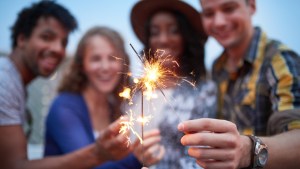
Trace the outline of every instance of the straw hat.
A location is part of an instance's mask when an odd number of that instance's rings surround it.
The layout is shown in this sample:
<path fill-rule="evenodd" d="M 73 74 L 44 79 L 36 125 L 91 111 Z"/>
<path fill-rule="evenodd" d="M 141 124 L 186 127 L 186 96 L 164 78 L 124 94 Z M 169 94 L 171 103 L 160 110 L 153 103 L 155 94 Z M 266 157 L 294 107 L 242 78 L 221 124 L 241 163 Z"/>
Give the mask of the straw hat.
<path fill-rule="evenodd" d="M 131 11 L 131 24 L 135 33 L 141 42 L 145 44 L 146 41 L 145 36 L 145 25 L 147 21 L 156 11 L 163 10 L 172 10 L 177 11 L 181 13 L 186 16 L 190 23 L 195 29 L 205 40 L 207 39 L 207 35 L 205 33 L 203 29 L 201 20 L 200 13 L 191 6 L 188 4 L 180 0 L 142 0 L 135 4 Z"/>

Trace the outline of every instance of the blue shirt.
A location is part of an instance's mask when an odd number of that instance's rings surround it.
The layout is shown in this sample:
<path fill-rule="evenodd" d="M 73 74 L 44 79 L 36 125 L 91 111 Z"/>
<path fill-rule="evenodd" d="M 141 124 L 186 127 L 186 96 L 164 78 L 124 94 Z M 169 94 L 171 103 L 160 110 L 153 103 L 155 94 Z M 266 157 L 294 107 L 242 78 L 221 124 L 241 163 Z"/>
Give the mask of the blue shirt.
<path fill-rule="evenodd" d="M 46 120 L 45 156 L 58 155 L 65 154 L 84 147 L 95 142 L 95 140 L 92 128 L 87 106 L 84 99 L 81 94 L 69 93 L 60 93 L 56 98 L 51 106 L 50 111 Z M 100 169 L 140 169 L 142 166 L 138 160 L 131 154 L 122 160 L 118 161 L 113 161 L 107 162 L 95 168 Z"/>

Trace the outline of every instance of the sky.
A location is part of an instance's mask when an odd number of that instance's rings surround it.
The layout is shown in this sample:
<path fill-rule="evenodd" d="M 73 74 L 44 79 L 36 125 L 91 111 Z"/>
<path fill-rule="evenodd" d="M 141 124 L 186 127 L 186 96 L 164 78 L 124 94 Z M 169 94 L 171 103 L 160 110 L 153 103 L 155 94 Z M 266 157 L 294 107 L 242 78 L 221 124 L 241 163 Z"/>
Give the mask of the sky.
<path fill-rule="evenodd" d="M 131 9 L 138 0 L 88 0 L 84 1 L 80 0 L 55 0 L 59 3 L 68 8 L 78 21 L 79 25 L 79 30 L 71 34 L 67 48 L 68 55 L 73 55 L 80 37 L 90 28 L 94 26 L 108 26 L 118 31 L 123 36 L 128 54 L 130 55 L 132 72 L 137 67 L 141 66 L 134 52 L 131 48 L 129 44 L 132 44 L 139 52 L 142 48 L 142 45 L 136 37 L 132 30 L 129 18 Z M 300 35 L 300 21 L 295 21 L 300 19 L 300 0 L 257 0 L 257 11 L 253 18 L 254 25 L 262 27 L 264 31 L 266 31 L 269 37 L 280 40 L 298 53 L 300 53 L 300 47 L 299 43 Z M 0 52 L 10 53 L 11 49 L 10 28 L 14 22 L 17 16 L 17 13 L 24 7 L 30 6 L 32 2 L 37 2 L 37 0 L 0 0 Z M 207 69 L 210 69 L 213 61 L 222 51 L 222 47 L 213 39 L 209 38 L 206 47 L 205 61 Z M 183 0 L 194 7 L 198 10 L 202 10 L 198 0 Z"/>

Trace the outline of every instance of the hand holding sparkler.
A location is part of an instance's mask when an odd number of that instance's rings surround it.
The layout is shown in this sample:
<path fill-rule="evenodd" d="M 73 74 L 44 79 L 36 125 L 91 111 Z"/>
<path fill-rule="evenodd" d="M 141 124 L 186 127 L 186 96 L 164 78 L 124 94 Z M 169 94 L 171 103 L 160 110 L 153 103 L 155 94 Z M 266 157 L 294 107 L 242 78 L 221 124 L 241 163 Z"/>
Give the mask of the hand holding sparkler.
<path fill-rule="evenodd" d="M 189 155 L 197 160 L 197 164 L 205 168 L 223 168 L 227 165 L 227 168 L 242 168 L 248 166 L 247 161 L 249 164 L 250 157 L 249 157 L 251 145 L 250 139 L 246 136 L 240 135 L 235 124 L 231 122 L 224 120 L 204 118 L 197 119 L 181 122 L 178 126 L 178 130 L 185 133 L 181 140 L 182 145 L 186 146 L 190 146 L 188 152 Z"/>
<path fill-rule="evenodd" d="M 99 137 L 96 140 L 96 145 L 97 149 L 96 153 L 100 156 L 105 157 L 109 160 L 118 160 L 123 158 L 129 154 L 132 150 L 131 147 L 126 146 L 126 141 L 128 137 L 129 133 L 130 132 L 125 132 L 121 134 L 119 132 L 122 122 L 126 120 L 126 118 L 122 118 L 124 119 L 119 119 L 115 121 L 115 122 L 111 124 L 105 129 L 101 132 Z"/>
<path fill-rule="evenodd" d="M 143 144 L 140 144 L 140 140 L 138 138 L 135 142 L 133 146 L 133 150 L 134 154 L 139 161 L 144 163 L 145 166 L 150 166 L 156 163 L 161 160 L 165 152 L 165 150 L 163 146 L 161 145 L 159 145 L 159 143 L 161 139 L 159 130 L 155 129 L 153 130 L 151 130 L 144 133 Z"/>

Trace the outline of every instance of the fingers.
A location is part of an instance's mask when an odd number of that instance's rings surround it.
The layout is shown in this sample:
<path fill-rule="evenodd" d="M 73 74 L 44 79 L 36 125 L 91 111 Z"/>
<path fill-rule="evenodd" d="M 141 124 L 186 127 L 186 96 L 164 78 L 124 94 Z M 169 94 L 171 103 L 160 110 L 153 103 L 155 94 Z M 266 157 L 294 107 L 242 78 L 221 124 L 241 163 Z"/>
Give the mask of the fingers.
<path fill-rule="evenodd" d="M 144 153 L 144 158 L 146 159 L 150 159 L 154 157 L 155 156 L 157 155 L 160 150 L 160 149 L 162 146 L 158 144 L 154 145 L 146 150 Z"/>
<path fill-rule="evenodd" d="M 202 118 L 200 119 L 190 120 L 183 122 L 178 125 L 178 130 L 183 132 L 186 133 L 192 133 L 196 132 L 207 131 L 219 133 L 229 132 L 233 132 L 237 130 L 235 124 L 231 122 L 224 120 L 214 119 L 206 118 Z"/>
<path fill-rule="evenodd" d="M 208 146 L 218 148 L 229 148 L 236 147 L 237 145 L 238 135 L 231 134 L 225 133 L 218 133 L 202 132 L 198 132 L 200 133 L 188 134 L 184 135 L 181 139 L 181 143 L 184 145 L 189 146 Z"/>
<path fill-rule="evenodd" d="M 219 149 L 207 148 L 203 148 L 191 147 L 190 149 L 189 147 L 188 153 L 190 156 L 202 161 L 208 161 L 212 159 L 214 159 L 214 161 L 226 161 L 233 160 L 234 158 L 233 153 L 229 151 L 232 151 L 228 149 Z"/>
<path fill-rule="evenodd" d="M 110 147 L 117 147 L 122 150 L 126 150 L 130 148 L 127 146 L 127 142 L 128 138 L 125 136 L 121 134 L 120 134 L 115 137 L 109 140 Z"/>
<path fill-rule="evenodd" d="M 153 146 L 146 151 L 144 155 L 145 161 L 145 163 L 148 165 L 146 166 L 150 166 L 157 163 L 158 162 L 162 159 L 165 153 L 165 150 L 163 146 L 156 144 L 157 145 Z"/>
<path fill-rule="evenodd" d="M 159 132 L 155 131 L 153 132 L 149 132 L 145 138 L 144 137 L 143 144 L 140 144 L 139 140 L 137 139 L 134 144 L 134 146 L 133 146 L 135 150 L 134 149 L 134 153 L 137 155 L 135 156 L 142 156 L 142 151 L 146 151 L 146 152 L 150 150 L 151 150 L 151 148 L 160 142 L 161 138 L 159 134 Z"/>
<path fill-rule="evenodd" d="M 230 161 L 216 161 L 212 160 L 204 161 L 196 160 L 196 163 L 202 167 L 202 168 L 209 169 L 213 169 L 228 168 L 232 169 L 239 168 L 235 165 L 236 164 Z"/>
<path fill-rule="evenodd" d="M 188 151 L 189 155 L 195 158 L 197 163 L 197 164 L 206 169 L 210 169 L 229 168 L 233 168 L 231 169 L 239 168 L 238 165 L 238 160 L 235 155 L 234 150 L 219 149 L 215 149 L 205 148 L 207 149 L 199 148 L 190 148 Z"/>
<path fill-rule="evenodd" d="M 159 145 L 161 138 L 159 130 L 155 129 L 156 130 L 153 130 L 145 132 L 144 137 L 143 144 L 140 144 L 139 140 L 136 140 L 134 146 L 134 153 L 137 158 L 142 162 L 142 161 L 148 166 L 152 165 L 156 163 L 162 159 L 165 152 L 165 150 L 163 146 Z"/>
<path fill-rule="evenodd" d="M 117 120 L 102 131 L 100 135 L 96 140 L 97 149 L 102 156 L 104 156 L 103 155 L 109 159 L 120 159 L 124 157 L 131 152 L 131 146 L 130 149 L 127 145 L 127 140 L 128 136 L 127 133 L 123 134 L 120 134 L 119 131 L 121 126 L 121 122 L 124 121 L 120 119 L 118 120 Z"/>
<path fill-rule="evenodd" d="M 119 147 L 121 149 L 127 149 L 127 140 L 128 136 L 125 132 L 125 134 L 119 134 L 119 132 L 118 131 L 116 135 L 116 133 L 113 131 L 117 128 L 118 124 L 116 123 L 114 123 L 107 128 L 102 131 L 100 135 L 97 139 L 96 141 L 108 148 Z"/>
<path fill-rule="evenodd" d="M 158 143 L 161 139 L 159 130 L 157 129 L 153 129 L 155 130 L 152 130 L 145 132 L 144 137 L 143 144 L 144 148 L 147 148 L 153 145 L 154 144 Z M 139 146 L 140 142 L 140 141 L 141 140 L 137 139 L 134 144 L 134 148 L 135 147 Z"/>
<path fill-rule="evenodd" d="M 159 143 L 161 139 L 161 137 L 159 136 L 152 136 L 154 137 L 150 137 L 144 140 L 143 145 L 144 149 L 147 149 L 155 144 Z"/>
<path fill-rule="evenodd" d="M 111 124 L 105 129 L 102 131 L 101 136 L 101 137 L 105 138 L 109 138 L 111 137 L 119 134 L 120 126 L 121 128 L 121 122 L 124 120 L 119 119 L 115 121 Z"/>
<path fill-rule="evenodd" d="M 197 160 L 197 164 L 206 169 L 229 168 L 237 168 L 239 164 L 240 159 L 242 150 L 241 142 L 241 138 L 235 124 L 231 122 L 224 120 L 213 119 L 206 118 L 191 120 L 183 122 L 178 125 L 178 130 L 185 133 L 181 140 L 182 145 L 191 146 L 188 151 L 189 155 Z"/>
<path fill-rule="evenodd" d="M 144 135 L 144 139 L 148 139 L 147 138 L 160 135 L 160 131 L 158 129 L 154 129 L 152 130 L 146 131 Z"/>

